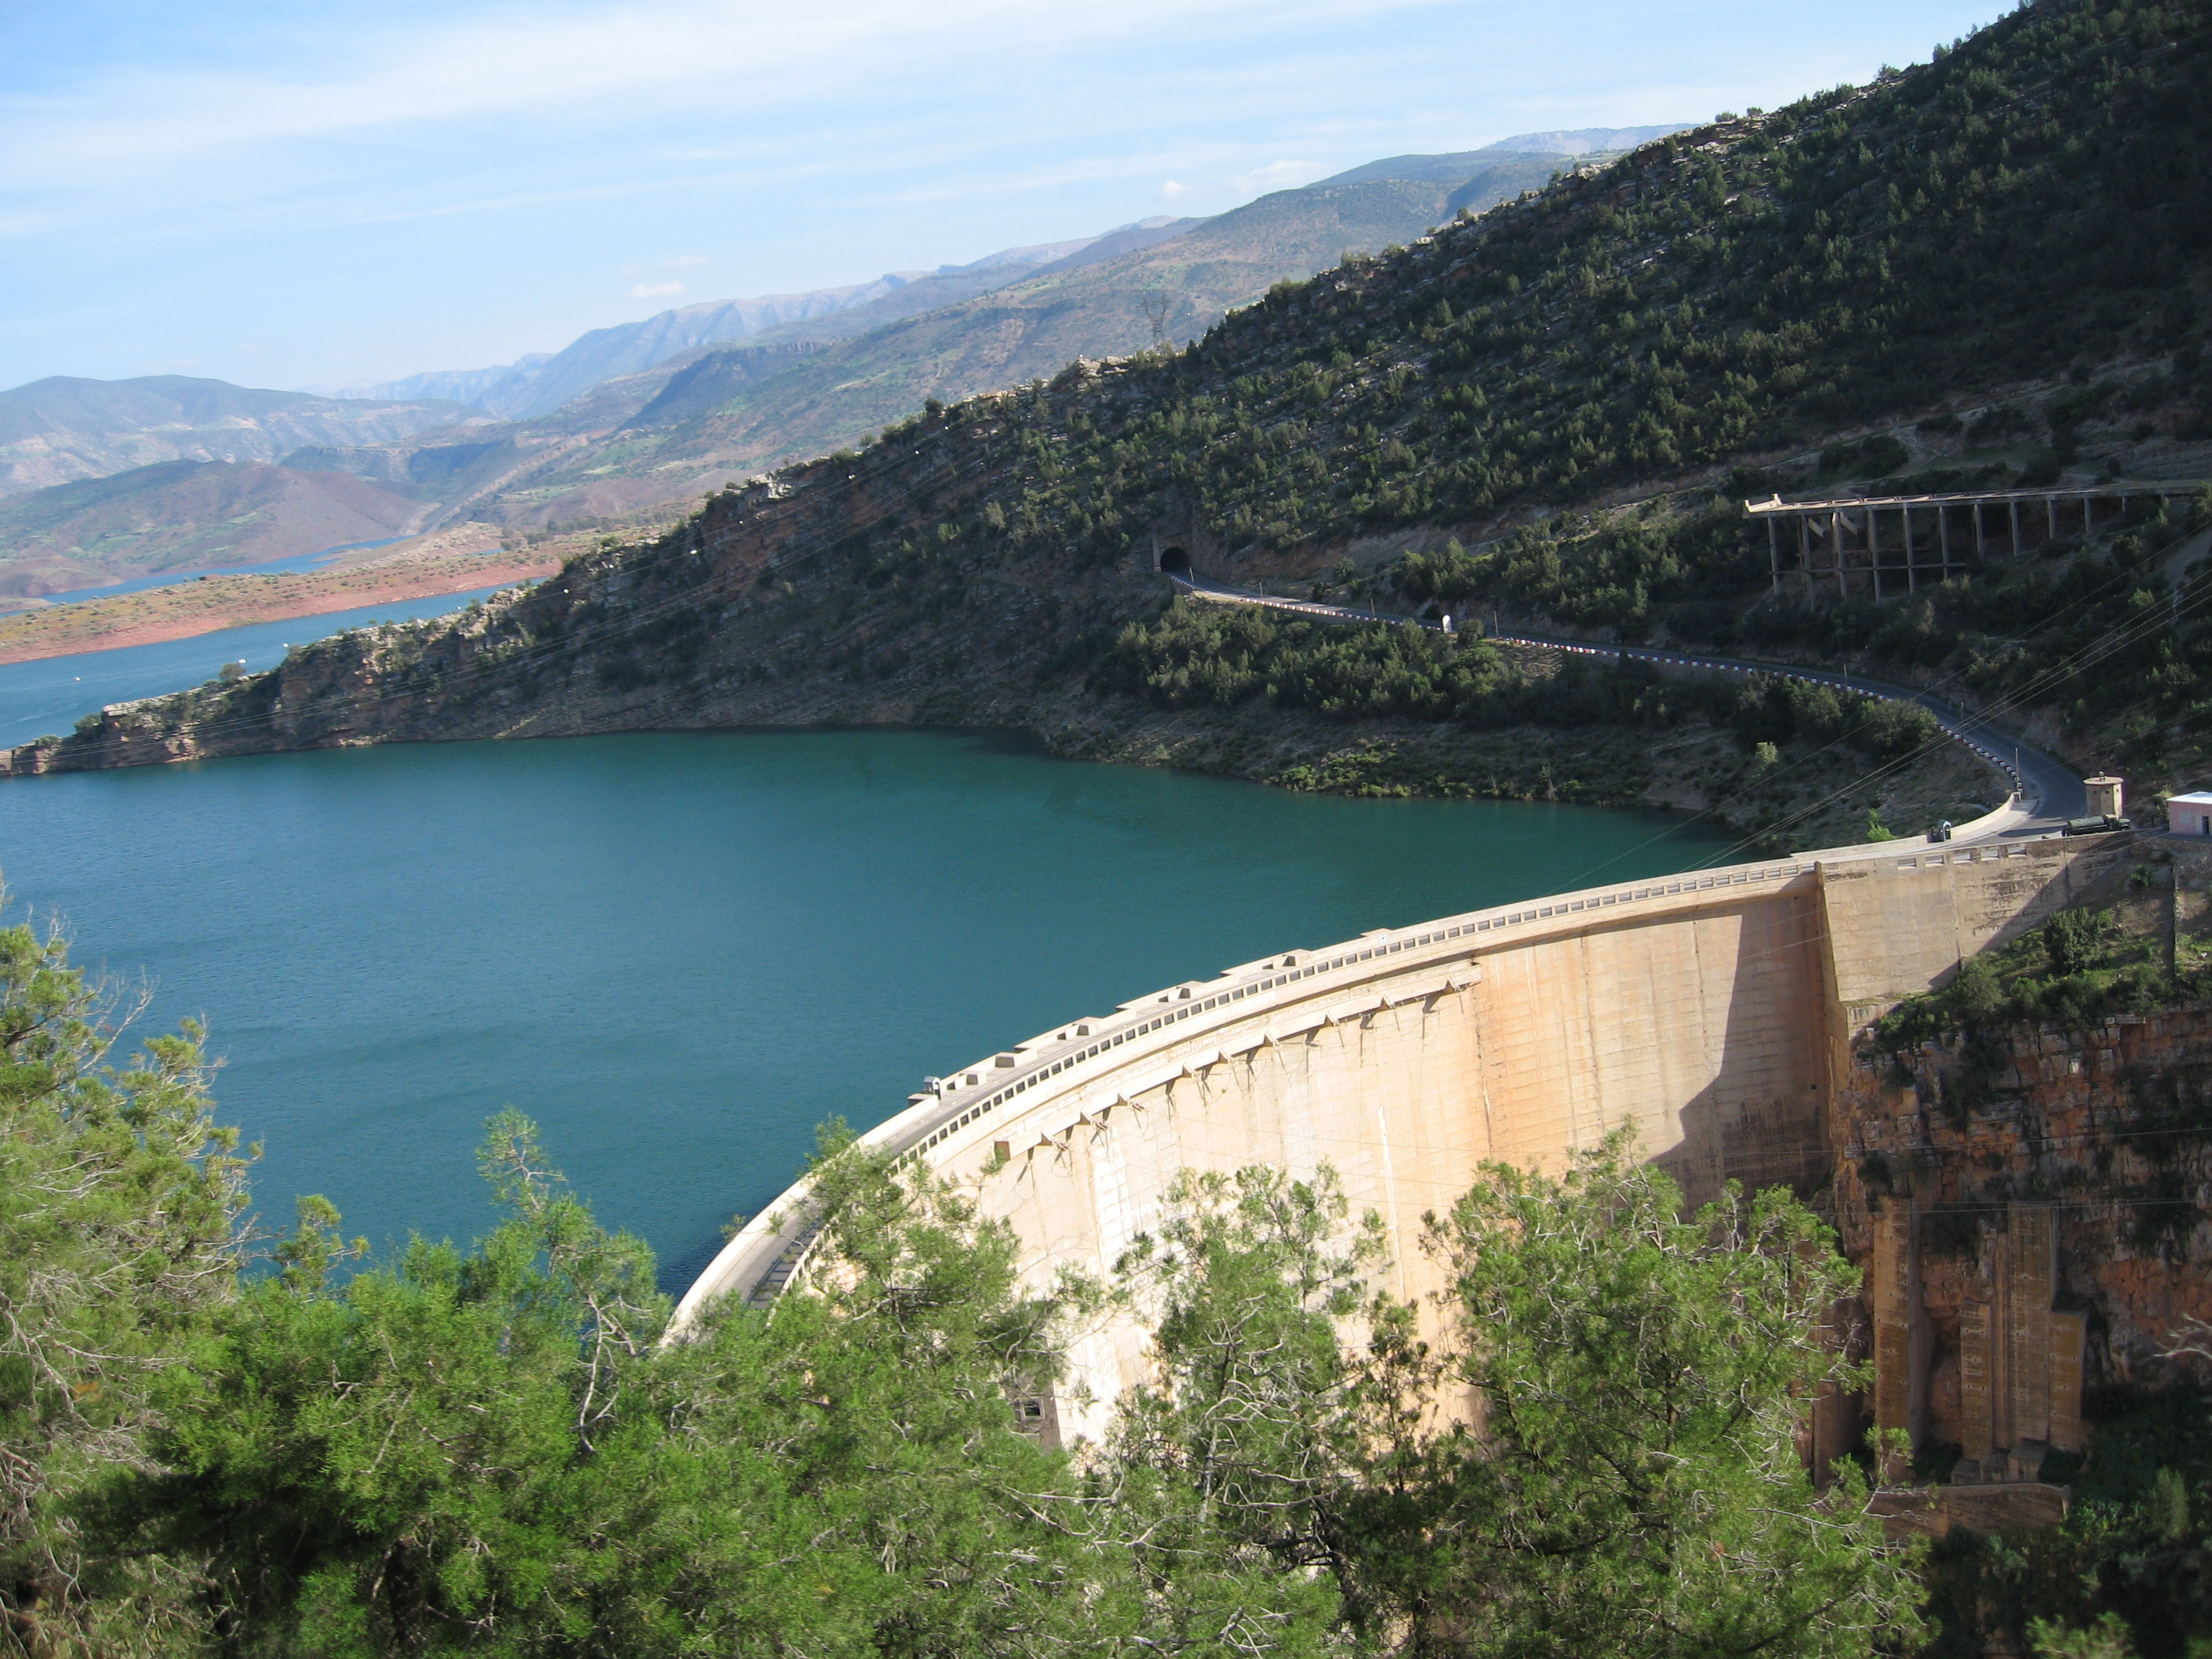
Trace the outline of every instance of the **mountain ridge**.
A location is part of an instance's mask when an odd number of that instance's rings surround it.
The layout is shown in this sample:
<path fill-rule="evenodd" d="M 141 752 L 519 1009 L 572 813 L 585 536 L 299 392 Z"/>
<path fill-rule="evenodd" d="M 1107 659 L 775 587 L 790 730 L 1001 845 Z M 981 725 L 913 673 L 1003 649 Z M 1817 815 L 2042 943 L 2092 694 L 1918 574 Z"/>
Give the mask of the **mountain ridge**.
<path fill-rule="evenodd" d="M 332 388 L 331 395 L 375 398 L 442 397 L 467 402 L 511 420 L 544 416 L 608 378 L 648 370 L 679 350 L 755 337 L 837 339 L 902 317 L 964 300 L 1022 276 L 1079 268 L 1182 233 L 1202 221 L 1160 217 L 1137 221 L 1097 235 L 1000 250 L 969 263 L 887 273 L 872 282 L 751 298 L 694 302 L 641 320 L 588 331 L 559 351 L 528 354 L 509 364 L 469 370 L 428 371 L 392 380 Z M 1530 155 L 1570 157 L 1627 148 L 1682 128 L 1676 125 L 1591 129 L 1515 135 L 1473 151 L 1389 157 L 1316 182 L 1322 185 L 1395 179 L 1464 184 L 1485 171 Z"/>
<path fill-rule="evenodd" d="M 1368 163 L 1316 181 L 1320 185 L 1351 184 L 1381 179 L 1455 182 L 1466 180 L 1506 158 L 1527 155 L 1571 158 L 1624 152 L 1687 129 L 1695 124 L 1681 123 L 1627 128 L 1588 129 L 1518 135 L 1471 151 L 1401 155 Z"/>
<path fill-rule="evenodd" d="M 161 374 L 115 381 L 56 375 L 0 392 L 0 498 L 178 459 L 269 462 L 306 444 L 356 445 L 400 441 L 419 432 L 472 418 L 476 412 L 465 405 L 436 400 L 335 399 L 312 393 L 244 387 L 203 378 Z"/>
<path fill-rule="evenodd" d="M 1098 243 L 1127 236 L 1152 221 L 1097 235 L 998 250 L 975 261 L 926 270 L 893 270 L 869 282 L 787 294 L 699 302 L 661 312 L 638 321 L 591 329 L 556 352 L 528 354 L 514 363 L 473 370 L 430 371 L 395 380 L 343 389 L 347 395 L 374 397 L 459 397 L 490 413 L 514 420 L 549 415 L 611 378 L 647 371 L 684 350 L 781 331 L 786 337 L 832 337 L 848 331 L 831 320 L 854 310 L 876 317 L 902 315 L 957 301 L 1018 279 L 1030 270 L 1062 264 Z"/>
<path fill-rule="evenodd" d="M 794 362 L 778 375 L 744 374 L 721 406 L 694 411 L 668 430 L 641 430 L 639 418 L 661 368 L 632 378 L 638 397 L 594 436 L 568 413 L 505 429 L 514 443 L 446 501 L 447 514 L 493 519 L 524 531 L 597 517 L 620 517 L 678 501 L 796 455 L 855 442 L 933 398 L 942 402 L 1053 374 L 1072 358 L 1124 356 L 1151 349 L 1158 331 L 1178 341 L 1201 331 L 1232 307 L 1255 301 L 1274 283 L 1303 279 L 1354 248 L 1374 248 L 1413 239 L 1457 210 L 1479 211 L 1544 185 L 1566 158 L 1516 153 L 1501 155 L 1470 181 L 1376 179 L 1272 192 L 1240 207 L 1107 258 L 1065 260 L 964 301 L 893 319 Z M 757 337 L 757 343 L 787 342 L 808 331 L 799 325 Z M 549 446 L 555 429 L 583 440 L 556 454 Z M 517 474 L 526 452 L 542 457 Z"/>
<path fill-rule="evenodd" d="M 252 564 L 350 544 L 404 535 L 419 527 L 428 510 L 422 502 L 345 472 L 309 473 L 266 463 L 175 459 L 100 478 L 87 479 L 0 501 L 0 542 L 10 554 L 0 574 L 0 594 L 30 596 L 66 592 L 131 577 L 185 571 L 217 564 Z"/>

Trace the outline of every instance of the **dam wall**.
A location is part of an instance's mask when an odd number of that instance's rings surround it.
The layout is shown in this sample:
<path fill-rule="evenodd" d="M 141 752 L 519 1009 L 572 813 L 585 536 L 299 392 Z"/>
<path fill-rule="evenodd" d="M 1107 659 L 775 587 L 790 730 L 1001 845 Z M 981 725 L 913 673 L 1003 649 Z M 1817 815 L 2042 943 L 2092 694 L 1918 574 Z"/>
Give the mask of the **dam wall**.
<path fill-rule="evenodd" d="M 1041 1285 L 1063 1264 L 1104 1277 L 1133 1238 L 1157 1225 L 1177 1172 L 1275 1164 L 1300 1176 L 1333 1164 L 1354 1210 L 1382 1214 L 1395 1252 L 1388 1286 L 1403 1299 L 1425 1297 L 1440 1281 L 1419 1242 L 1424 1214 L 1449 1205 L 1486 1160 L 1551 1170 L 1625 1123 L 1696 1202 L 1716 1195 L 1727 1180 L 1814 1190 L 1828 1176 L 1828 1109 L 1855 1036 L 1903 997 L 1942 983 L 1965 957 L 2037 924 L 2124 855 L 2112 836 L 1958 848 L 1909 843 L 1840 858 L 1770 861 L 1589 890 L 1371 933 L 1320 950 L 1293 949 L 1084 1018 L 957 1071 L 862 1140 L 951 1176 L 1018 1235 L 1025 1274 Z M 677 1329 L 715 1296 L 771 1297 L 805 1267 L 814 1230 L 802 1182 L 735 1237 L 683 1300 Z M 1144 1333 L 1125 1320 L 1081 1336 L 1047 1428 L 1055 1437 L 1097 1434 L 1122 1389 L 1148 1375 Z"/>

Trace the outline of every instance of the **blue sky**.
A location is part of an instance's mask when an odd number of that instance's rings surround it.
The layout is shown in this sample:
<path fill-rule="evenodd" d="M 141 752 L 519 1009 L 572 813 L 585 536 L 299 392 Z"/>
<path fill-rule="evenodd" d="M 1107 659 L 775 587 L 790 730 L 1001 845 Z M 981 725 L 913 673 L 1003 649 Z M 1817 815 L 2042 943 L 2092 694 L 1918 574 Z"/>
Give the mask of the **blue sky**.
<path fill-rule="evenodd" d="M 475 0 L 74 0 L 0 9 L 0 387 L 51 374 L 195 374 L 273 387 L 353 381 L 500 362 L 676 304 L 828 286 L 1094 232 L 1157 213 L 1206 213 L 1390 154 L 1467 149 L 1521 131 L 1690 120 L 1791 97 L 1915 60 L 2004 9 L 1990 0 L 1712 0 L 1669 5 L 1605 0 L 664 0 L 494 4 Z"/>

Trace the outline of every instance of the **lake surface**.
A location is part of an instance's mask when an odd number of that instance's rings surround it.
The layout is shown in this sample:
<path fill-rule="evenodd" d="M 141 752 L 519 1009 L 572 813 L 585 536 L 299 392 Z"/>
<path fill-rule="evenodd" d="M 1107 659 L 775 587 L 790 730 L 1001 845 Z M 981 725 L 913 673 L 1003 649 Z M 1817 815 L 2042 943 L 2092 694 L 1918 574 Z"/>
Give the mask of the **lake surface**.
<path fill-rule="evenodd" d="M 248 672 L 258 672 L 280 663 L 289 645 L 312 641 L 373 622 L 411 620 L 448 614 L 501 589 L 497 586 L 227 629 L 179 640 L 0 665 L 0 746 L 14 746 L 47 734 L 66 734 L 77 718 L 103 706 L 183 690 L 216 677 L 224 662 L 243 660 Z"/>
<path fill-rule="evenodd" d="M 796 1172 L 819 1121 L 838 1113 L 864 1128 L 895 1113 L 921 1082 L 1073 1018 L 1230 964 L 1524 896 L 1680 870 L 1720 854 L 1724 841 L 1666 815 L 1511 803 L 1357 800 L 1303 795 L 1188 774 L 1056 761 L 1009 737 L 932 731 L 653 734 L 325 751 L 0 782 L 0 860 L 17 916 L 58 908 L 75 931 L 78 959 L 154 981 L 153 1028 L 204 1013 L 219 1054 L 221 1117 L 267 1144 L 255 1188 L 264 1220 L 289 1225 L 295 1194 L 323 1192 L 380 1246 L 416 1231 L 465 1240 L 489 1224 L 471 1157 L 486 1116 L 511 1103 L 540 1121 L 555 1160 L 607 1221 L 643 1235 L 678 1288 L 713 1255 L 726 1219 L 763 1208 Z"/>

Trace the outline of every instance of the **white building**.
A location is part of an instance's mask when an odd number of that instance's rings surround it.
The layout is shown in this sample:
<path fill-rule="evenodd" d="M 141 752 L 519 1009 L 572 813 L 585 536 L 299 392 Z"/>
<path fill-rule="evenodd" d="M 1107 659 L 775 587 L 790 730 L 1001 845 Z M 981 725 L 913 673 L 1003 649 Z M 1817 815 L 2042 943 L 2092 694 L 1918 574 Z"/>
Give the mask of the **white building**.
<path fill-rule="evenodd" d="M 2169 830 L 2170 833 L 2212 837 L 2212 792 L 2195 792 L 2171 797 L 2166 803 Z"/>

